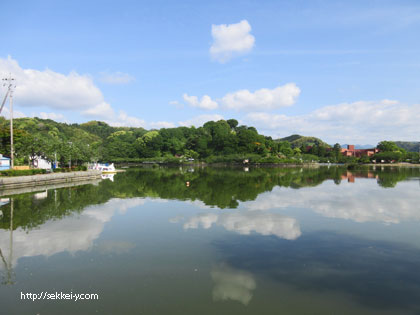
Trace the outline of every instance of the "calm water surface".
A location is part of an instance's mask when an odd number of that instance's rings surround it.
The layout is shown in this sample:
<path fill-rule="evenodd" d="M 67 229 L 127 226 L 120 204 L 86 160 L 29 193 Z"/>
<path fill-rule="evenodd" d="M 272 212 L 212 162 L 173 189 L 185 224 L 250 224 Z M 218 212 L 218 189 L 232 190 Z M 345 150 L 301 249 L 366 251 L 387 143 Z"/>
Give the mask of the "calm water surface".
<path fill-rule="evenodd" d="M 420 314 L 420 170 L 415 168 L 383 168 L 348 171 L 341 167 L 302 168 L 161 168 L 132 169 L 96 183 L 3 197 L 0 203 L 0 314 L 298 314 Z M 21 300 L 21 293 L 97 293 L 100 300 L 78 301 L 52 300 Z"/>

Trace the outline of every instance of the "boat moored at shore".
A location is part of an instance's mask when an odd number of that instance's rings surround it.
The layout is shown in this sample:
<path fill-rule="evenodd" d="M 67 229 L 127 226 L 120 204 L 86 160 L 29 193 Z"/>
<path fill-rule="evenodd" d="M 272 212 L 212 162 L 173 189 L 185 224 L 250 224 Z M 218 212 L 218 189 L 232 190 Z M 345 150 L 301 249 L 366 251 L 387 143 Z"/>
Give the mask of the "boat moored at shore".
<path fill-rule="evenodd" d="M 115 173 L 117 172 L 115 168 L 114 163 L 108 164 L 109 163 L 103 164 L 99 163 L 95 163 L 91 165 L 89 165 L 89 169 L 92 169 L 101 171 L 103 173 Z"/>

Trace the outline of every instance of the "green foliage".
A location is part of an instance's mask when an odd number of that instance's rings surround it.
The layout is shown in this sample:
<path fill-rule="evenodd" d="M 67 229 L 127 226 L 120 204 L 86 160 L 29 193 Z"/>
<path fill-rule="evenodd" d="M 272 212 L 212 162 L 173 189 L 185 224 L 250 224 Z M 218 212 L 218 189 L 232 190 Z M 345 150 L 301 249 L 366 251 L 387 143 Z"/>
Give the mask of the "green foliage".
<path fill-rule="evenodd" d="M 296 148 L 299 151 L 294 151 L 291 147 L 290 142 L 285 141 L 281 141 L 276 143 L 277 145 L 277 152 L 281 153 L 286 156 L 289 157 L 295 154 L 299 154 L 301 153 L 300 149 Z"/>
<path fill-rule="evenodd" d="M 296 134 L 292 135 L 290 135 L 290 136 L 279 139 L 276 141 L 285 141 L 290 143 L 295 141 L 303 137 L 303 136 Z"/>
<path fill-rule="evenodd" d="M 400 141 L 396 141 L 395 144 L 399 147 L 406 150 L 406 151 L 410 152 L 414 152 L 419 153 L 420 149 L 420 142 L 414 142 Z"/>
<path fill-rule="evenodd" d="M 403 160 L 404 156 L 405 155 L 401 152 L 397 151 L 394 152 L 390 151 L 386 151 L 384 152 L 380 152 L 374 155 L 373 158 L 377 162 L 383 162 L 381 161 L 390 162 L 399 162 Z"/>
<path fill-rule="evenodd" d="M 265 157 L 259 158 L 256 162 L 256 163 L 261 164 L 290 164 L 290 163 L 294 164 L 298 164 L 302 163 L 298 160 L 291 158 L 281 158 L 274 156 L 268 156 L 270 157 Z"/>
<path fill-rule="evenodd" d="M 333 148 L 333 156 L 335 159 L 335 161 L 338 161 L 340 156 L 341 156 L 341 147 L 339 143 L 336 143 Z"/>
<path fill-rule="evenodd" d="M 385 152 L 400 152 L 404 154 L 407 152 L 403 149 L 397 146 L 395 142 L 389 141 L 383 141 L 379 143 L 377 147 L 380 151 Z"/>
<path fill-rule="evenodd" d="M 95 158 L 99 160 L 99 151 L 101 140 L 99 137 L 86 131 L 77 124 L 68 125 L 70 124 L 59 123 L 49 119 L 29 118 L 14 119 L 14 128 L 15 158 L 20 161 L 26 164 L 30 163 L 35 157 L 40 157 L 46 159 L 51 162 L 56 159 L 63 165 L 69 164 L 71 158 L 72 165 L 79 165 Z M 0 120 L 0 152 L 6 156 L 10 156 L 10 133 L 8 130 L 9 122 L 2 117 Z"/>
<path fill-rule="evenodd" d="M 57 168 L 53 169 L 53 172 L 56 173 L 60 173 L 71 172 L 71 169 L 69 168 Z"/>
<path fill-rule="evenodd" d="M 243 164 L 244 160 L 248 160 L 250 164 L 251 163 L 256 163 L 260 158 L 261 157 L 257 154 L 246 154 L 248 155 L 240 154 L 229 154 L 231 155 L 210 156 L 205 159 L 206 164 L 207 163 L 232 163 Z"/>
<path fill-rule="evenodd" d="M 407 151 L 397 146 L 395 142 L 389 141 L 383 141 L 379 143 L 377 147 L 380 151 L 380 152 L 375 154 L 372 159 L 376 161 L 377 162 L 383 162 L 381 161 L 390 162 L 398 162 L 402 161 L 406 159 L 408 154 Z"/>
<path fill-rule="evenodd" d="M 333 148 L 318 138 L 294 135 L 278 140 L 259 134 L 254 127 L 239 125 L 236 119 L 209 121 L 199 128 L 191 127 L 165 128 L 148 131 L 142 128 L 113 127 L 103 122 L 93 121 L 82 124 L 73 124 L 59 123 L 49 119 L 31 118 L 14 119 L 15 160 L 17 165 L 30 164 L 35 158 L 40 157 L 52 162 L 56 159 L 61 167 L 82 165 L 87 162 L 133 162 L 182 163 L 189 159 L 219 163 L 241 163 L 243 159 L 249 159 L 254 163 L 295 163 L 316 161 L 346 163 L 357 162 L 355 158 L 342 157 L 340 144 L 335 144 Z M 392 142 L 384 141 L 379 144 L 381 153 L 373 158 L 380 160 L 418 162 L 418 155 L 409 153 Z M 10 137 L 9 122 L 0 116 L 0 153 L 9 157 L 10 149 Z M 359 162 L 366 163 L 370 161 L 363 157 Z M 255 155 L 255 158 L 248 158 Z"/>
<path fill-rule="evenodd" d="M 115 158 L 122 156 L 129 157 L 129 158 L 137 156 L 135 146 L 133 145 L 136 140 L 134 133 L 131 131 L 121 130 L 113 133 L 109 136 L 106 139 L 105 151 L 105 155 L 109 160 L 113 160 Z"/>
<path fill-rule="evenodd" d="M 80 165 L 78 166 L 74 166 L 70 169 L 71 168 L 57 168 L 53 169 L 53 172 L 56 173 L 68 172 L 75 171 L 86 171 L 87 169 L 88 168 L 84 165 Z"/>
<path fill-rule="evenodd" d="M 301 157 L 304 162 L 317 162 L 319 161 L 319 157 L 313 154 L 302 154 L 302 156 Z"/>
<path fill-rule="evenodd" d="M 420 157 L 418 152 L 407 152 L 406 156 L 406 160 L 412 163 L 419 163 L 420 161 Z"/>
<path fill-rule="evenodd" d="M 361 156 L 358 161 L 359 164 L 365 164 L 370 163 L 370 158 L 367 156 Z"/>
<path fill-rule="evenodd" d="M 30 175 L 45 174 L 47 170 L 43 169 L 37 169 L 19 170 L 13 170 L 9 169 L 11 170 L 6 170 L 0 171 L 0 176 L 6 176 L 10 177 L 15 176 L 25 176 Z"/>
<path fill-rule="evenodd" d="M 228 120 L 227 121 L 228 125 L 232 128 L 230 129 L 235 129 L 238 125 L 238 121 L 234 119 L 230 119 Z"/>
<path fill-rule="evenodd" d="M 296 147 L 300 148 L 304 147 L 304 148 L 308 147 L 317 146 L 321 146 L 327 148 L 331 146 L 324 142 L 320 139 L 315 137 L 309 137 L 297 135 L 292 135 L 287 137 L 276 140 L 277 141 L 286 141 L 290 143 L 292 148 L 296 148 Z"/>

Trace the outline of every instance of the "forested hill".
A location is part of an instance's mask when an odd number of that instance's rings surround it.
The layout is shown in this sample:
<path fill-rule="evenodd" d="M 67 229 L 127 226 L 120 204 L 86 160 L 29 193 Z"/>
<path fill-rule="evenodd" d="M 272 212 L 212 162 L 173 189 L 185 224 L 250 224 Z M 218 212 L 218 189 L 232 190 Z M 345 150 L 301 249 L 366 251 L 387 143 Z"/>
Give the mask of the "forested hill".
<path fill-rule="evenodd" d="M 420 142 L 416 142 L 400 141 L 396 141 L 397 146 L 398 146 L 406 150 L 406 151 L 413 152 L 420 152 Z"/>
<path fill-rule="evenodd" d="M 315 137 L 308 137 L 295 134 L 290 136 L 275 140 L 275 141 L 279 142 L 286 141 L 290 143 L 292 148 L 297 148 L 313 146 L 322 146 L 327 148 L 331 146 L 320 139 Z"/>
<path fill-rule="evenodd" d="M 275 140 L 270 137 L 259 134 L 256 128 L 239 124 L 236 119 L 209 121 L 199 128 L 191 127 L 163 128 L 159 130 L 147 130 L 143 128 L 125 127 L 113 127 L 103 122 L 93 121 L 81 124 L 72 124 L 60 123 L 49 119 L 31 118 L 19 118 L 14 121 L 15 165 L 27 165 L 31 159 L 37 156 L 53 161 L 57 158 L 61 166 L 72 165 L 79 165 L 85 162 L 97 161 L 104 162 L 140 162 L 146 160 L 179 163 L 187 159 L 202 160 L 209 162 L 243 162 L 246 158 L 251 163 L 298 163 L 306 161 L 336 162 L 345 163 L 355 162 L 357 158 L 345 157 L 340 153 L 340 144 L 336 144 L 332 147 L 318 138 L 295 135 Z M 402 148 L 406 143 L 398 143 L 401 147 L 391 141 L 383 141 L 377 146 L 382 152 L 374 159 L 398 161 L 419 161 L 418 152 L 411 154 Z M 0 116 L 0 154 L 10 157 L 10 122 Z M 417 151 L 419 147 L 414 145 L 407 150 Z M 369 162 L 369 158 L 365 158 L 362 162 Z"/>
<path fill-rule="evenodd" d="M 52 161 L 56 155 L 58 160 L 64 164 L 71 158 L 74 164 L 95 160 L 104 161 L 119 161 L 142 158 L 168 157 L 181 156 L 193 158 L 207 158 L 213 156 L 224 156 L 236 154 L 251 154 L 267 157 L 271 156 L 282 157 L 292 156 L 294 152 L 288 141 L 275 141 L 270 137 L 259 134 L 254 127 L 239 126 L 237 121 L 233 119 L 207 122 L 200 128 L 190 127 L 164 128 L 159 130 L 146 130 L 142 128 L 113 127 L 101 121 L 92 121 L 81 124 L 69 124 L 56 122 L 50 119 L 30 118 L 20 118 L 14 120 L 15 157 L 18 164 L 27 163 L 28 156 L 41 156 Z M 9 121 L 0 116 L 0 153 L 6 156 L 10 156 L 10 144 Z"/>

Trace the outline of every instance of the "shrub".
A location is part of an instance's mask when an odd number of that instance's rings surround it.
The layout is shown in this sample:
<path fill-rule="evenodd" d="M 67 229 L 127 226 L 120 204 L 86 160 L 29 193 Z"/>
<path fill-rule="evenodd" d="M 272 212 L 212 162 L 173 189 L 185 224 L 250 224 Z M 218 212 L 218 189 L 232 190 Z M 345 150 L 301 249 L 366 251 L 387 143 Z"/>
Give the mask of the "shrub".
<path fill-rule="evenodd" d="M 311 161 L 317 162 L 319 161 L 319 157 L 315 155 L 311 154 L 302 154 L 302 160 L 305 162 L 313 162 Z"/>
<path fill-rule="evenodd" d="M 211 163 L 243 163 L 243 161 L 247 159 L 250 163 L 256 163 L 261 157 L 260 155 L 256 154 L 229 154 L 231 155 L 211 156 L 207 157 L 204 162 Z"/>
<path fill-rule="evenodd" d="M 40 174 L 45 174 L 47 170 L 43 169 L 38 169 L 20 170 L 15 170 L 9 169 L 11 170 L 6 170 L 0 171 L 0 176 L 24 176 Z"/>
<path fill-rule="evenodd" d="M 260 158 L 257 162 L 257 163 L 266 164 L 300 164 L 302 163 L 298 160 L 290 158 L 281 158 L 274 156 L 268 156 L 270 157 L 266 157 Z"/>

